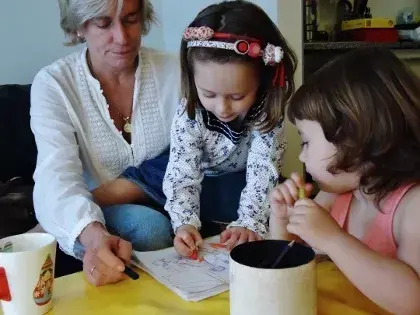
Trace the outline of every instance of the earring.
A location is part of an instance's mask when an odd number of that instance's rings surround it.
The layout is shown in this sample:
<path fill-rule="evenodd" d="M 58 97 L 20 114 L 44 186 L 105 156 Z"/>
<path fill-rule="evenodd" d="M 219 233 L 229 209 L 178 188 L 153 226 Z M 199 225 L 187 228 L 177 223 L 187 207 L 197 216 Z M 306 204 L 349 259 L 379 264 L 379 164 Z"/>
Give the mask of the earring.
<path fill-rule="evenodd" d="M 79 32 L 75 33 L 77 34 L 77 37 L 82 38 L 83 38 L 82 34 Z"/>

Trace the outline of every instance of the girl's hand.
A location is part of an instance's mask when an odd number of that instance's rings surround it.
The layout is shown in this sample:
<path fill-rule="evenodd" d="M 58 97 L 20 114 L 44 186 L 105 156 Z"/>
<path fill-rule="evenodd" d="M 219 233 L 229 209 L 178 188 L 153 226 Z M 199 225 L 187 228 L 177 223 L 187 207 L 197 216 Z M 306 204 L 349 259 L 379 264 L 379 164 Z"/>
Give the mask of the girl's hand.
<path fill-rule="evenodd" d="M 306 184 L 298 173 L 292 173 L 291 178 L 287 180 L 281 184 L 277 185 L 271 192 L 269 198 L 271 206 L 272 211 L 275 216 L 280 219 L 284 219 L 288 217 L 287 207 L 293 207 L 296 201 L 299 200 L 299 191 L 302 187 L 305 191 L 305 196 L 309 195 L 313 188 L 311 184 Z"/>
<path fill-rule="evenodd" d="M 331 216 L 328 211 L 320 206 L 311 199 L 304 199 L 296 202 L 294 207 L 291 211 L 287 227 L 287 231 L 298 236 L 310 246 L 328 254 L 328 245 L 335 241 L 339 237 L 345 233 L 337 223 Z"/>
<path fill-rule="evenodd" d="M 229 227 L 231 228 L 227 228 L 221 235 L 220 238 L 220 242 L 222 243 L 226 243 L 227 247 L 228 251 L 229 250 L 233 249 L 236 245 L 240 245 L 240 244 L 253 241 L 262 240 L 262 237 L 258 234 L 254 232 L 253 231 L 243 227 Z"/>
<path fill-rule="evenodd" d="M 189 257 L 193 255 L 193 254 L 203 242 L 201 235 L 195 227 L 191 225 L 181 225 L 176 231 L 176 235 L 174 239 L 174 245 L 176 252 L 180 255 L 185 257 Z"/>
<path fill-rule="evenodd" d="M 276 186 L 271 192 L 269 196 L 271 211 L 269 222 L 269 230 L 270 238 L 275 239 L 289 240 L 293 238 L 287 230 L 286 226 L 289 222 L 289 217 L 292 207 L 299 198 L 299 192 L 303 187 L 305 195 L 309 195 L 313 187 L 311 184 L 305 184 L 300 175 L 296 173 L 292 173 L 291 178 Z"/>

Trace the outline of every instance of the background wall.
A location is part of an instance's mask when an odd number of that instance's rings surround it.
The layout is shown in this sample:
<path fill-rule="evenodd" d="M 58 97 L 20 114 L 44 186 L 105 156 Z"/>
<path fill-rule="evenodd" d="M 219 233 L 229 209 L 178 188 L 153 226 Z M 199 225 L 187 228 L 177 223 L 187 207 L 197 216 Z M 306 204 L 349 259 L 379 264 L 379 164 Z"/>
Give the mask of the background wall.
<path fill-rule="evenodd" d="M 32 82 L 34 76 L 39 69 L 59 58 L 81 48 L 82 47 L 67 47 L 63 45 L 64 35 L 59 26 L 59 13 L 57 0 L 0 0 L 0 84 L 13 83 L 27 84 Z M 155 48 L 173 52 L 177 52 L 182 32 L 187 25 L 201 9 L 211 3 L 218 2 L 217 0 L 151 0 L 155 8 L 160 22 L 144 40 L 146 45 Z M 264 9 L 278 26 L 297 54 L 300 62 L 296 76 L 297 87 L 302 83 L 302 0 L 252 0 Z M 402 8 L 412 8 L 416 15 L 420 16 L 420 0 L 370 0 L 368 4 L 372 9 L 373 16 L 395 17 Z M 286 156 L 284 172 L 286 176 L 292 171 L 303 171 L 302 165 L 297 158 L 300 148 L 300 140 L 293 125 L 288 124 L 286 132 L 289 144 Z M 319 0 L 322 5 L 331 6 L 338 0 Z M 322 21 L 328 18 L 328 14 L 321 10 L 320 17 Z M 418 58 L 418 56 L 406 56 L 406 58 Z"/>
<path fill-rule="evenodd" d="M 65 38 L 59 24 L 59 15 L 58 2 L 54 0 L 0 0 L 0 84 L 11 83 L 18 83 L 22 84 L 31 83 L 35 75 L 39 69 L 57 59 L 81 48 L 82 47 L 67 47 L 63 45 Z M 160 21 L 159 25 L 153 28 L 150 34 L 145 39 L 146 45 L 156 48 L 171 51 L 177 51 L 182 33 L 185 27 L 203 7 L 219 1 L 209 0 L 151 0 L 154 6 Z M 277 0 L 254 0 L 254 2 L 260 4 L 270 15 L 273 20 L 277 21 Z"/>
<path fill-rule="evenodd" d="M 160 21 L 159 26 L 161 36 L 163 36 L 163 42 L 159 43 L 164 45 L 161 48 L 167 51 L 178 51 L 182 34 L 184 30 L 188 25 L 201 10 L 210 4 L 220 2 L 215 0 L 183 0 L 179 1 L 169 0 L 151 0 L 156 9 Z M 273 21 L 277 21 L 278 14 L 278 1 L 274 0 L 250 0 L 262 7 L 268 14 Z M 149 37 L 153 36 L 151 33 Z"/>
<path fill-rule="evenodd" d="M 64 35 L 59 25 L 59 12 L 57 0 L 0 0 L 0 84 L 27 84 L 31 83 L 36 73 L 43 67 L 64 56 L 81 48 L 81 46 L 75 47 L 67 47 L 63 45 L 65 40 Z M 160 22 L 144 40 L 145 45 L 170 52 L 177 52 L 183 30 L 202 8 L 219 0 L 150 0 L 153 4 Z M 301 2 L 297 0 L 250 0 L 260 5 L 280 28 L 297 53 L 300 61 L 302 59 L 302 47 Z M 302 166 L 297 159 L 300 141 L 293 126 L 288 123 L 287 136 L 289 144 L 286 161 L 285 174 L 295 170 L 302 171 Z M 300 86 L 301 78 L 301 65 L 297 74 L 297 82 Z"/>
<path fill-rule="evenodd" d="M 59 13 L 57 1 L 47 0 L 0 0 L 0 84 L 9 83 L 30 83 L 36 73 L 40 68 L 65 55 L 76 49 L 63 46 L 64 37 L 59 24 Z"/>

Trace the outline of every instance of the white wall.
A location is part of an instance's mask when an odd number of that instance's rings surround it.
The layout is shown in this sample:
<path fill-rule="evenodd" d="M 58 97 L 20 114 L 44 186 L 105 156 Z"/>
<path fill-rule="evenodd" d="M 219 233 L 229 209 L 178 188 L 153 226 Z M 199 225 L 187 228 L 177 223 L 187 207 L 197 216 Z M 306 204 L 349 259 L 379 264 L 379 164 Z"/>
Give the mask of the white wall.
<path fill-rule="evenodd" d="M 280 30 L 296 54 L 298 59 L 298 65 L 294 77 L 297 90 L 301 86 L 303 79 L 303 24 L 301 12 L 302 12 L 302 1 L 296 0 L 278 0 L 278 19 L 277 24 Z M 298 157 L 301 150 L 301 139 L 297 132 L 297 129 L 287 119 L 286 124 L 286 138 L 288 143 L 284 159 L 284 166 L 282 172 L 282 176 L 289 177 L 292 172 L 298 172 L 303 175 L 304 171 L 303 164 L 299 161 Z"/>
<path fill-rule="evenodd" d="M 0 0 L 0 84 L 27 84 L 32 82 L 33 78 L 40 68 L 51 63 L 57 59 L 81 48 L 81 47 L 67 47 L 63 45 L 65 38 L 59 24 L 59 12 L 57 0 Z M 204 7 L 219 0 L 151 0 L 154 6 L 160 22 L 144 40 L 144 45 L 163 50 L 177 52 L 183 30 Z M 251 0 L 261 6 L 275 23 L 279 25 L 281 30 L 297 52 L 301 58 L 301 25 L 300 6 L 295 3 L 300 0 Z M 289 147 L 286 159 L 286 166 L 285 171 L 286 175 L 291 171 L 301 171 L 302 166 L 296 158 L 299 150 L 299 140 L 293 127 L 288 125 L 287 132 L 289 140 Z M 301 68 L 299 67 L 297 78 L 300 85 L 301 77 Z"/>
<path fill-rule="evenodd" d="M 65 38 L 59 24 L 59 12 L 57 0 L 0 0 L 0 84 L 13 83 L 24 84 L 31 83 L 35 75 L 40 68 L 51 63 L 57 59 L 81 48 L 82 47 L 67 47 L 63 45 Z M 151 47 L 171 51 L 177 51 L 182 33 L 185 27 L 202 8 L 217 1 L 207 0 L 151 0 L 156 10 L 160 23 L 152 29 L 151 33 L 144 39 L 144 43 Z M 253 0 L 268 11 L 274 22 L 277 18 L 276 0 Z"/>
<path fill-rule="evenodd" d="M 153 44 L 158 44 L 160 49 L 173 52 L 178 51 L 183 31 L 199 12 L 207 6 L 220 1 L 217 0 L 150 0 L 154 6 L 160 22 L 158 28 L 159 32 L 155 29 L 155 34 L 150 34 L 149 38 L 157 35 L 162 36 L 162 41 L 156 41 L 156 38 L 153 38 Z M 278 2 L 275 0 L 250 0 L 263 8 L 274 22 L 276 22 L 278 17 L 277 12 Z M 146 37 L 146 44 L 150 43 L 150 39 Z"/>
<path fill-rule="evenodd" d="M 51 0 L 0 0 L 0 84 L 11 83 L 21 83 L 19 84 L 31 83 L 34 76 L 40 68 L 65 55 L 76 49 L 63 46 L 64 36 L 59 25 L 59 13 L 57 1 Z"/>

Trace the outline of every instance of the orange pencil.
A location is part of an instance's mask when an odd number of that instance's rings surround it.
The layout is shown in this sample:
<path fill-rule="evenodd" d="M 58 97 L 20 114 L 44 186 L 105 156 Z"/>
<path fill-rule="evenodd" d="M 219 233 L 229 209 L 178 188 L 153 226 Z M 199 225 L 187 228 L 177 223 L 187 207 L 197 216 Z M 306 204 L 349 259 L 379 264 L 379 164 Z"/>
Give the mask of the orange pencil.
<path fill-rule="evenodd" d="M 191 253 L 190 259 L 195 260 L 199 259 L 198 258 L 198 242 L 196 242 L 195 246 L 195 250 L 194 248 L 192 255 Z"/>
<path fill-rule="evenodd" d="M 195 260 L 199 259 L 198 258 L 198 253 L 197 249 L 195 249 L 190 257 L 190 259 Z"/>

